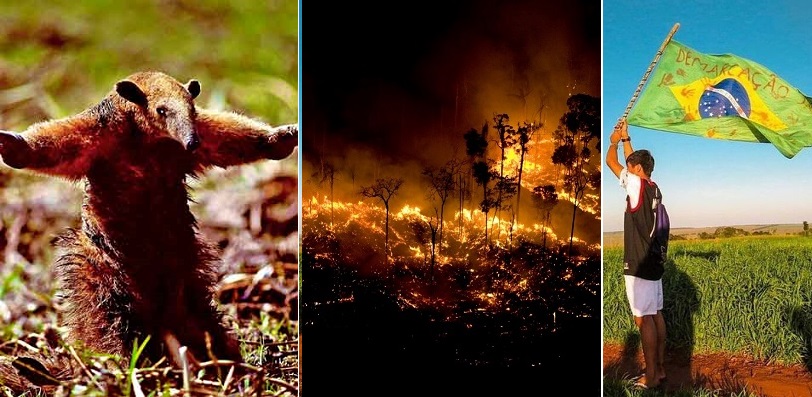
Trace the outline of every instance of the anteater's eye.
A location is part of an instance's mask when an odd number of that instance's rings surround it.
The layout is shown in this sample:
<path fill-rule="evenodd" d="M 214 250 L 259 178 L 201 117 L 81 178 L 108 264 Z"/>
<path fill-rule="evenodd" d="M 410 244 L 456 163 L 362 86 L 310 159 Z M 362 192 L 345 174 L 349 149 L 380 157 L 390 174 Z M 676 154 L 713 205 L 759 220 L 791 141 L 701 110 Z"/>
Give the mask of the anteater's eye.
<path fill-rule="evenodd" d="M 165 107 L 161 106 L 156 108 L 156 111 L 160 116 L 165 117 L 167 112 L 167 110 Z"/>

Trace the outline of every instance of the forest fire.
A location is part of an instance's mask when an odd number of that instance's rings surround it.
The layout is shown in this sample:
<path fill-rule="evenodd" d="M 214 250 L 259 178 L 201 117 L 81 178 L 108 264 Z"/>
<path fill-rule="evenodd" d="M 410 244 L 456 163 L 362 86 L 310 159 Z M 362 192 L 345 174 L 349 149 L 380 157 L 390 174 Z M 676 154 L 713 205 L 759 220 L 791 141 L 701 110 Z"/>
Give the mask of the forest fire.
<path fill-rule="evenodd" d="M 320 200 L 314 196 L 308 200 L 308 207 L 303 215 L 303 229 L 308 238 L 304 248 L 312 251 L 313 260 L 345 264 L 362 274 L 385 278 L 394 277 L 395 283 L 387 287 L 395 292 L 402 307 L 441 309 L 440 300 L 452 307 L 461 300 L 468 299 L 483 311 L 503 310 L 511 306 L 509 296 L 527 300 L 538 294 L 539 282 L 549 283 L 553 279 L 576 288 L 588 290 L 592 296 L 597 297 L 599 271 L 595 274 L 582 273 L 582 269 L 594 266 L 600 251 L 600 244 L 587 244 L 575 236 L 572 240 L 579 254 L 570 256 L 567 250 L 569 239 L 562 241 L 551 229 L 539 224 L 524 225 L 493 217 L 488 218 L 490 233 L 486 242 L 482 229 L 485 218 L 480 211 L 464 210 L 453 215 L 454 220 L 444 222 L 441 239 L 437 218 L 424 215 L 419 207 L 405 205 L 389 214 L 389 237 L 386 243 L 385 219 L 387 215 L 384 207 L 367 202 L 332 202 L 325 197 Z M 467 291 L 461 296 L 438 291 L 458 290 L 461 286 Z M 564 301 L 571 291 L 561 288 L 559 300 Z M 546 232 L 546 245 L 540 245 Z M 452 283 L 443 289 L 437 285 Z M 451 311 L 446 316 L 457 316 Z"/>
<path fill-rule="evenodd" d="M 552 352 L 561 345 L 577 346 L 577 342 L 560 343 L 559 335 L 579 336 L 597 326 L 600 303 L 600 171 L 599 133 L 600 52 L 583 52 L 581 47 L 600 35 L 571 32 L 541 24 L 557 6 L 529 7 L 533 3 L 506 5 L 505 14 L 526 20 L 523 24 L 508 23 L 494 32 L 487 26 L 496 9 L 476 2 L 433 4 L 431 13 L 415 9 L 417 19 L 432 23 L 399 25 L 399 35 L 374 58 L 345 46 L 328 45 L 329 58 L 312 53 L 302 73 L 312 80 L 302 97 L 309 120 L 303 136 L 302 227 L 303 333 L 325 336 L 324 349 L 356 340 L 373 363 L 405 364 L 410 372 L 431 362 L 438 365 L 539 367 L 562 355 Z M 374 23 L 376 31 L 387 31 L 398 22 Z M 342 23 L 336 36 L 354 32 L 354 26 Z M 356 32 L 369 35 L 368 21 Z M 338 59 L 362 59 L 366 62 L 334 62 Z M 461 8 L 444 15 L 443 7 Z M 554 15 L 569 16 L 565 10 Z"/>
<path fill-rule="evenodd" d="M 305 222 L 320 218 L 325 219 L 336 230 L 349 228 L 356 223 L 369 233 L 381 236 L 385 233 L 383 223 L 386 216 L 385 209 L 378 205 L 366 201 L 351 202 L 331 201 L 325 195 L 320 199 L 313 195 L 308 201 L 303 216 Z M 417 225 L 432 225 L 439 229 L 437 217 L 424 215 L 421 208 L 405 204 L 399 211 L 389 213 L 392 243 L 397 246 L 404 245 L 416 256 L 426 254 L 426 245 L 430 245 L 430 231 L 425 232 L 409 230 Z M 527 225 L 495 216 L 489 216 L 487 221 L 491 243 L 497 246 L 503 246 L 510 243 L 511 238 L 516 239 L 520 238 L 540 240 L 545 232 L 549 247 L 562 242 L 549 226 L 538 223 Z M 482 233 L 485 216 L 481 211 L 464 209 L 450 215 L 452 219 L 443 223 L 444 238 L 458 239 L 462 244 L 471 237 Z M 584 244 L 583 240 L 574 235 L 573 242 Z M 429 233 L 428 240 L 422 233 Z M 438 263 L 445 262 L 439 259 Z M 450 245 L 445 243 L 445 248 Z"/>
<path fill-rule="evenodd" d="M 365 161 L 378 158 L 381 153 L 361 151 L 337 164 L 323 158 L 306 164 L 304 173 L 311 176 L 304 184 L 305 204 L 302 215 L 302 276 L 311 286 L 309 298 L 303 301 L 303 313 L 310 309 L 314 327 L 330 326 L 326 319 L 335 316 L 345 323 L 348 311 L 364 317 L 354 320 L 374 329 L 373 319 L 387 318 L 407 331 L 406 340 L 415 340 L 414 331 L 428 338 L 428 345 L 457 343 L 451 341 L 484 338 L 481 343 L 467 344 L 449 353 L 457 361 L 472 364 L 500 360 L 506 353 L 496 348 L 499 342 L 510 346 L 548 335 L 557 335 L 580 321 L 598 321 L 600 294 L 600 173 L 596 171 L 598 153 L 586 147 L 596 131 L 582 126 L 566 133 L 564 120 L 555 133 L 539 129 L 536 142 L 529 139 L 527 123 L 513 131 L 505 113 L 493 116 L 493 126 L 469 130 L 464 137 L 467 157 L 454 155 L 444 163 L 428 162 L 370 166 Z M 578 108 L 597 109 L 595 98 L 583 94 L 567 100 L 571 115 L 595 121 L 596 113 L 578 114 Z M 514 358 L 538 364 L 546 354 L 531 349 L 513 352 Z M 482 343 L 495 346 L 489 354 L 481 350 Z M 486 149 L 496 135 L 502 142 Z"/>

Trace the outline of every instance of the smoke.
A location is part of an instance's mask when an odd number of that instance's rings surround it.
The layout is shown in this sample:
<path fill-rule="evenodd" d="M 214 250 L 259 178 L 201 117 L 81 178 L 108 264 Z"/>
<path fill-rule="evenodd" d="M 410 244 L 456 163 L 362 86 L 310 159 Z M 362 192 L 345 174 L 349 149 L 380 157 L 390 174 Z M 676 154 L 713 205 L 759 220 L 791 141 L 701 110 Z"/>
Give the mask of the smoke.
<path fill-rule="evenodd" d="M 350 147 L 341 151 L 346 157 L 342 159 L 331 156 L 324 156 L 326 162 L 314 161 L 305 161 L 302 168 L 304 183 L 303 197 L 316 196 L 327 196 L 335 201 L 350 202 L 356 202 L 362 200 L 373 200 L 362 197 L 360 193 L 362 186 L 369 186 L 377 179 L 402 178 L 405 182 L 397 192 L 391 202 L 394 208 L 400 208 L 408 201 L 410 205 L 428 209 L 428 203 L 425 196 L 426 186 L 422 184 L 421 166 L 416 159 L 404 159 L 396 160 L 377 150 L 363 147 Z M 330 197 L 330 180 L 323 180 L 323 167 L 328 164 L 335 167 L 332 197 Z"/>

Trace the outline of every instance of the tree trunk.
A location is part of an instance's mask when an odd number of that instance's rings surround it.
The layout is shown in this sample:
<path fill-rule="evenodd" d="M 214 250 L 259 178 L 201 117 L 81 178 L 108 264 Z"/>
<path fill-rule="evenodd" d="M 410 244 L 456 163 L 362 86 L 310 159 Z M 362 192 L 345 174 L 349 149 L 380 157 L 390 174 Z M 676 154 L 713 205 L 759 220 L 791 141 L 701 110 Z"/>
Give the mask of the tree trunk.
<path fill-rule="evenodd" d="M 439 217 L 439 228 L 438 249 L 438 253 L 439 251 L 439 244 L 440 246 L 443 238 L 443 216 L 444 212 L 445 200 L 444 200 L 442 201 L 441 202 L 441 207 Z"/>
<path fill-rule="evenodd" d="M 494 219 L 501 213 L 503 196 L 504 176 L 504 170 L 505 152 L 504 143 L 501 149 L 500 172 L 500 177 L 498 185 L 498 196 L 497 203 L 498 203 L 495 214 Z M 501 237 L 501 228 L 499 228 L 499 234 L 497 235 L 497 239 Z"/>
<path fill-rule="evenodd" d="M 459 193 L 459 236 L 460 240 L 462 239 L 463 223 L 463 216 L 464 218 L 463 208 L 465 192 L 465 188 L 462 184 L 464 183 L 464 178 L 461 171 L 458 176 L 459 180 L 459 188 L 460 186 Z"/>
<path fill-rule="evenodd" d="M 331 199 L 330 197 L 331 203 L 331 220 L 330 225 L 331 229 L 332 229 L 334 222 L 334 204 L 333 206 L 334 201 L 334 197 L 333 190 L 334 184 L 332 179 L 331 177 L 330 188 L 330 193 Z"/>
<path fill-rule="evenodd" d="M 430 281 L 433 285 L 434 283 L 434 271 L 436 260 L 435 261 L 436 255 L 435 257 L 436 237 L 436 230 L 432 232 L 431 254 L 430 276 Z"/>
<path fill-rule="evenodd" d="M 488 239 L 488 211 L 483 211 L 485 220 L 485 240 L 487 243 Z M 487 183 L 486 183 L 484 184 L 483 185 L 483 200 L 484 202 L 487 198 Z"/>
<path fill-rule="evenodd" d="M 578 207 L 577 202 L 578 204 L 578 199 L 576 195 L 575 200 L 573 206 L 573 211 L 571 227 L 571 234 L 569 246 L 569 251 L 571 255 L 572 253 L 572 245 L 574 233 L 574 227 L 576 215 L 576 212 Z"/>
<path fill-rule="evenodd" d="M 547 232 L 546 230 L 548 227 L 550 219 L 550 211 L 547 211 L 546 215 L 544 219 L 543 227 L 542 231 L 543 241 L 543 247 L 546 248 L 546 242 Z"/>
<path fill-rule="evenodd" d="M 515 214 L 515 221 L 518 225 L 519 221 L 519 214 L 521 202 L 520 200 L 522 187 L 521 186 L 523 167 L 524 158 L 525 154 L 524 148 L 521 152 L 520 161 L 518 172 L 517 200 L 517 204 Z M 511 228 L 512 230 L 512 225 Z"/>
<path fill-rule="evenodd" d="M 385 204 L 386 217 L 385 222 L 385 254 L 388 262 L 389 256 L 388 240 L 389 232 L 389 206 L 387 201 Z"/>
<path fill-rule="evenodd" d="M 488 242 L 488 211 L 484 212 L 485 218 L 485 241 Z"/>
<path fill-rule="evenodd" d="M 572 255 L 572 244 L 576 214 L 580 199 L 583 194 L 586 187 L 587 181 L 583 179 L 582 173 L 584 160 L 579 154 L 572 170 L 573 174 L 578 176 L 573 182 L 574 184 L 572 189 L 573 195 L 573 206 L 574 204 L 571 228 L 571 234 L 569 251 Z M 581 150 L 585 147 L 586 143 L 583 143 Z M 581 151 L 575 152 L 580 153 Z"/>
<path fill-rule="evenodd" d="M 493 238 L 493 231 L 494 225 L 499 213 L 499 206 L 496 206 L 496 210 L 494 213 L 494 217 L 491 221 L 491 232 Z M 494 237 L 498 240 L 501 236 L 501 227 L 497 228 L 497 235 Z"/>

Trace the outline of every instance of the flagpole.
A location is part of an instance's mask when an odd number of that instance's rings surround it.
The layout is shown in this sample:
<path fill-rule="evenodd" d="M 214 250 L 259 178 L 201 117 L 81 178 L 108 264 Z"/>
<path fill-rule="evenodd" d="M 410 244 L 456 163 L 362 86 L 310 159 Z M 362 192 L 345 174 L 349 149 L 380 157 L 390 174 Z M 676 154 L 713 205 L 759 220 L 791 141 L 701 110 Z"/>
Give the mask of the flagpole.
<path fill-rule="evenodd" d="M 628 104 L 622 116 L 618 121 L 618 123 L 626 119 L 628 114 L 636 101 L 643 87 L 648 79 L 650 74 L 658 62 L 665 48 L 679 28 L 680 24 L 676 23 L 671 30 L 661 45 L 653 60 L 650 64 L 639 84 Z"/>

